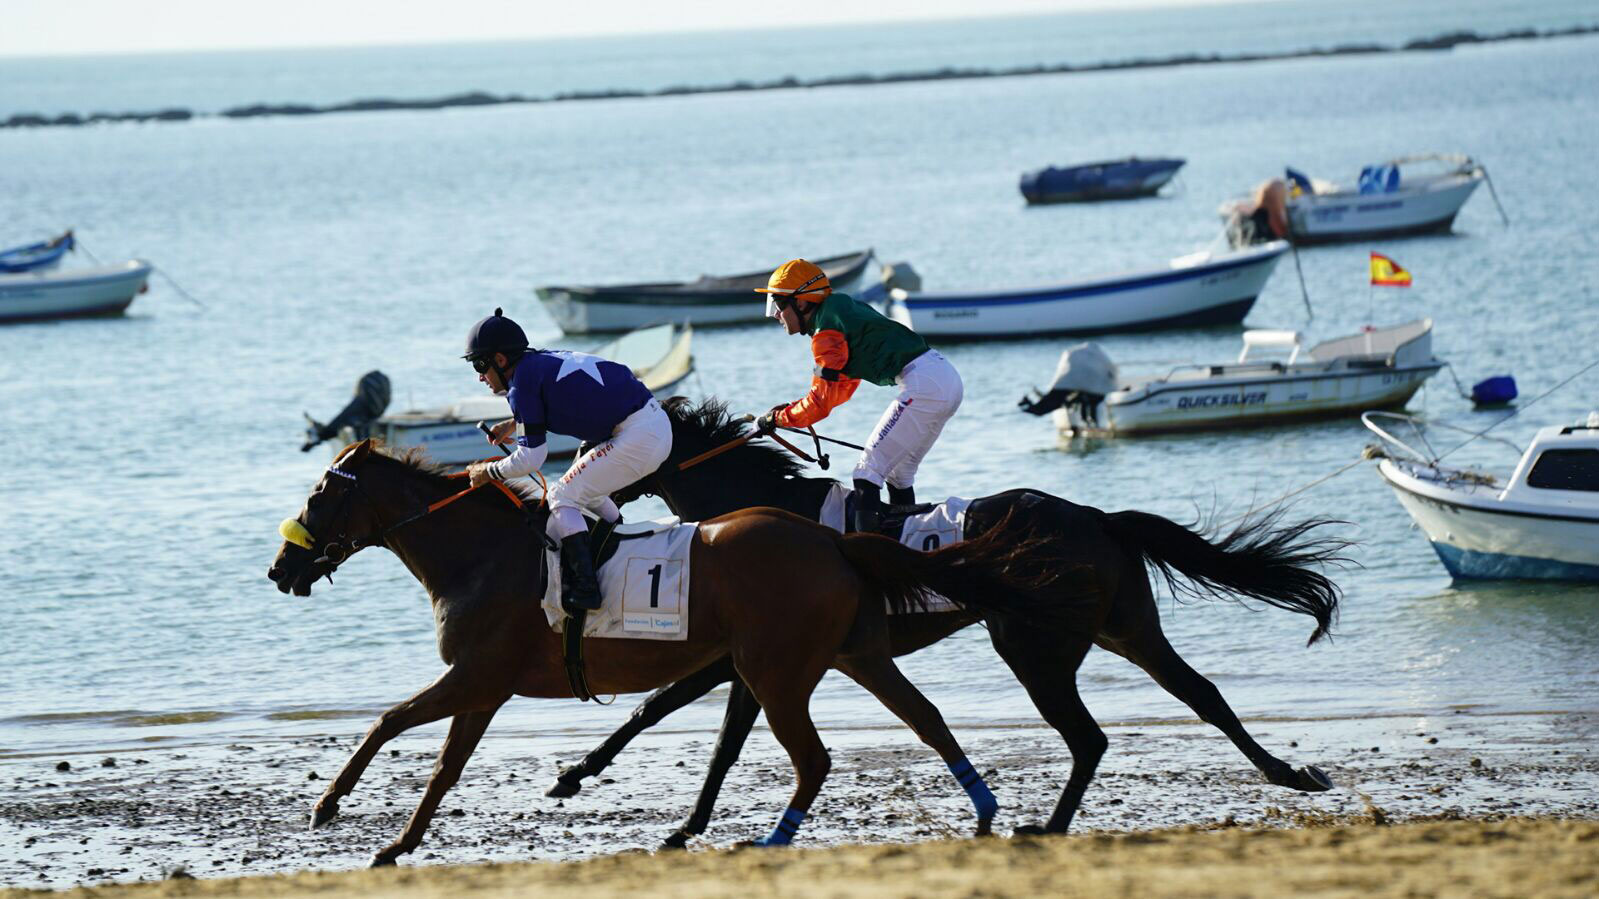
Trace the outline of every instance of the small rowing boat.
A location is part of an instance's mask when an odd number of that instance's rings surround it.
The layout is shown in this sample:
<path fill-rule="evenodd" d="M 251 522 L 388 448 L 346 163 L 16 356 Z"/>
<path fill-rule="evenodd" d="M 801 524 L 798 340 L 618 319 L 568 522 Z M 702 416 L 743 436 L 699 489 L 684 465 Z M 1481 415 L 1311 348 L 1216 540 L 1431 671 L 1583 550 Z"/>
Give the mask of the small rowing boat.
<path fill-rule="evenodd" d="M 121 314 L 146 288 L 153 267 L 140 259 L 120 263 L 73 270 L 37 270 L 11 274 L 0 274 L 0 322 L 17 322 Z"/>
<path fill-rule="evenodd" d="M 1042 287 L 981 291 L 913 292 L 897 288 L 890 290 L 886 314 L 930 339 L 1015 338 L 1054 334 L 1099 333 L 1212 325 L 1237 324 L 1246 316 L 1289 243 L 1280 241 L 1216 254 L 1204 251 L 1176 258 L 1161 266 L 1122 274 L 1093 277 Z"/>
<path fill-rule="evenodd" d="M 1185 163 L 1184 159 L 1145 159 L 1131 157 L 1126 159 L 1096 162 L 1063 168 L 1050 167 L 1023 174 L 1019 187 L 1027 202 L 1035 205 L 1042 204 L 1123 199 L 1152 196 L 1172 178 Z"/>
<path fill-rule="evenodd" d="M 772 268 L 734 276 L 703 276 L 695 281 L 587 287 L 545 286 L 535 290 L 545 309 L 566 334 L 576 334 L 627 331 L 667 321 L 688 321 L 697 327 L 763 322 L 765 305 L 753 289 L 766 286 Z M 814 260 L 826 273 L 835 290 L 849 293 L 860 281 L 874 255 L 871 248 L 860 252 Z"/>
<path fill-rule="evenodd" d="M 0 251 L 0 274 L 10 274 L 33 271 L 45 271 L 57 267 L 64 255 L 75 247 L 73 232 L 69 230 L 56 238 L 24 245 Z"/>

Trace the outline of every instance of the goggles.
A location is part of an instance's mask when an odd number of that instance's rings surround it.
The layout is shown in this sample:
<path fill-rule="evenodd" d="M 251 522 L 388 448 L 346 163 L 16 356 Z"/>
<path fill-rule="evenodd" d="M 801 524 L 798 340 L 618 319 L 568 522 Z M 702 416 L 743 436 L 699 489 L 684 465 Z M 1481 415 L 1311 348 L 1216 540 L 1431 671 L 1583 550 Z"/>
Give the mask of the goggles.
<path fill-rule="evenodd" d="M 481 374 L 485 373 L 491 368 L 492 362 L 488 357 L 474 357 L 468 360 L 476 373 Z"/>

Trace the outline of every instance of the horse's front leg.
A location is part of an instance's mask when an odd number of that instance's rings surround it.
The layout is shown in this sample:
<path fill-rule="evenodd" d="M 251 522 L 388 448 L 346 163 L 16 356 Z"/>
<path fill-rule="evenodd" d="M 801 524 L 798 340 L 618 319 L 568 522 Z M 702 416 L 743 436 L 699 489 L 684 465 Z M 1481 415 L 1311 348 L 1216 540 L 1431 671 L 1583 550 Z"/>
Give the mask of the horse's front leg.
<path fill-rule="evenodd" d="M 455 716 L 422 798 L 398 840 L 374 855 L 371 867 L 391 866 L 400 855 L 411 853 L 419 844 L 444 795 L 458 781 L 461 772 L 498 709 L 497 703 L 494 708 L 484 711 L 466 712 Z"/>
<path fill-rule="evenodd" d="M 315 829 L 329 823 L 338 813 L 340 800 L 351 792 L 372 759 L 384 744 L 406 730 L 451 716 L 472 708 L 496 708 L 505 701 L 503 697 L 494 703 L 485 696 L 483 687 L 452 666 L 431 684 L 407 700 L 387 710 L 374 722 L 362 742 L 317 802 L 313 812 L 310 828 Z"/>
<path fill-rule="evenodd" d="M 655 691 L 635 709 L 621 727 L 577 763 L 562 770 L 544 795 L 556 798 L 566 798 L 577 794 L 581 788 L 583 779 L 594 776 L 605 770 L 633 738 L 661 721 L 664 717 L 702 697 L 717 686 L 736 678 L 730 656 L 725 658 L 673 684 Z"/>

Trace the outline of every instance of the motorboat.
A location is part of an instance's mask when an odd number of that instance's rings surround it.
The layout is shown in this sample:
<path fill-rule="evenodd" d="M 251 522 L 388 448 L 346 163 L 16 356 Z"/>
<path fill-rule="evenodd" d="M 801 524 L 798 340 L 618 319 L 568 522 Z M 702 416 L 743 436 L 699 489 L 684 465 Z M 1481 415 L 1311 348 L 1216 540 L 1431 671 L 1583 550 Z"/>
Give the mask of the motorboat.
<path fill-rule="evenodd" d="M 1397 237 L 1449 231 L 1457 214 L 1478 186 L 1489 178 L 1484 167 L 1465 155 L 1431 154 L 1398 158 L 1382 164 L 1364 167 L 1355 184 L 1339 184 L 1305 176 L 1288 169 L 1285 214 L 1291 240 L 1298 245 Z M 1222 204 L 1220 212 L 1235 247 L 1274 238 L 1272 234 L 1262 234 L 1250 217 L 1255 199 L 1235 199 Z"/>
<path fill-rule="evenodd" d="M 1172 179 L 1186 161 L 1182 159 L 1145 159 L 1131 157 L 1126 159 L 1096 162 L 1063 168 L 1048 167 L 1022 175 L 1019 187 L 1028 204 L 1042 204 L 1123 199 L 1151 196 Z"/>
<path fill-rule="evenodd" d="M 914 292 L 898 287 L 888 290 L 887 315 L 930 339 L 1013 338 L 1058 334 L 1084 334 L 1240 323 L 1248 313 L 1282 255 L 1291 247 L 1285 240 L 1218 253 L 1206 250 L 1176 258 L 1161 266 L 1119 274 L 1085 278 L 1047 286 L 983 291 Z"/>
<path fill-rule="evenodd" d="M 32 271 L 46 271 L 56 268 L 65 254 L 75 248 L 74 233 L 70 230 L 54 238 L 7 249 L 0 249 L 0 274 L 10 274 Z"/>
<path fill-rule="evenodd" d="M 131 260 L 120 263 L 70 270 L 38 270 L 0 275 L 0 322 L 16 322 L 119 314 L 126 310 L 136 296 L 147 289 L 149 277 L 153 269 L 150 263 L 140 260 Z"/>
<path fill-rule="evenodd" d="M 547 286 L 535 289 L 545 309 L 566 334 L 577 334 L 628 331 L 667 321 L 688 321 L 698 327 L 763 322 L 765 305 L 753 289 L 766 286 L 772 269 L 768 268 L 757 272 L 728 276 L 703 276 L 694 281 L 583 287 Z M 860 283 L 874 254 L 868 250 L 813 261 L 827 274 L 835 291 L 848 292 Z"/>
<path fill-rule="evenodd" d="M 447 465 L 461 465 L 495 455 L 476 423 L 494 423 L 511 416 L 506 398 L 490 395 L 466 398 L 441 407 L 414 409 L 383 415 L 367 422 L 356 421 L 337 430 L 341 445 L 369 436 L 379 438 L 394 449 L 421 448 L 431 462 Z M 692 327 L 668 324 L 633 331 L 588 352 L 625 365 L 658 397 L 667 398 L 693 372 Z M 547 439 L 549 458 L 574 456 L 580 443 L 575 437 L 551 433 Z M 320 441 L 320 434 L 330 429 L 313 421 L 311 437 L 305 449 Z M 387 404 L 388 385 L 386 377 L 382 386 L 383 405 Z"/>
<path fill-rule="evenodd" d="M 1294 331 L 1252 330 L 1243 333 L 1243 348 L 1236 361 L 1222 364 L 1180 366 L 1159 377 L 1122 380 L 1116 367 L 1096 344 L 1086 343 L 1064 350 L 1049 391 L 1022 401 L 1022 409 L 1036 415 L 1051 413 L 1058 429 L 1066 435 L 1138 435 L 1247 426 L 1357 414 L 1363 410 L 1402 407 L 1445 363 L 1432 356 L 1430 318 L 1321 342 L 1304 351 L 1302 334 Z M 1260 358 L 1262 351 L 1285 358 Z"/>
<path fill-rule="evenodd" d="M 1411 416 L 1369 411 L 1361 419 L 1383 442 L 1366 450 L 1368 457 L 1379 458 L 1378 472 L 1427 538 L 1453 579 L 1521 579 L 1599 581 L 1599 412 L 1591 413 L 1581 424 L 1540 428 L 1524 451 L 1509 441 L 1495 441 L 1520 452 L 1520 460 L 1508 476 L 1479 469 L 1445 466 L 1426 436 L 1429 425 Z"/>

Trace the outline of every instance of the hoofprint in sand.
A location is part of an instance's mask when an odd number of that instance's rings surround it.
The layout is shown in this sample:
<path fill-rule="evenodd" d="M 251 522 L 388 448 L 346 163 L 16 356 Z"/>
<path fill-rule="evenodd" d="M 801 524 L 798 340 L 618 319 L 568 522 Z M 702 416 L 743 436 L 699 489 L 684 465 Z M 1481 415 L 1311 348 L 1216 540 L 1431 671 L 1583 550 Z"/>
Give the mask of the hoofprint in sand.
<path fill-rule="evenodd" d="M 339 736 L 258 739 L 104 752 L 72 752 L 0 759 L 0 884 L 35 888 L 159 879 L 181 870 L 198 878 L 362 867 L 405 821 L 430 771 L 441 727 L 422 728 L 390 744 L 330 828 L 306 830 L 310 807 L 353 747 L 363 724 L 353 720 Z M 1599 818 L 1599 711 L 1502 715 L 1459 709 L 1436 715 L 1245 722 L 1262 738 L 1324 768 L 1339 786 L 1327 794 L 1301 794 L 1266 785 L 1218 732 L 1197 722 L 1106 723 L 1111 748 L 1074 827 L 1076 833 L 1156 829 L 1177 825 L 1274 827 L 1339 818 L 1396 821 L 1425 817 L 1535 815 Z M 574 859 L 656 847 L 688 812 L 714 735 L 670 730 L 670 722 L 636 741 L 607 773 L 574 798 L 556 802 L 541 795 L 555 773 L 594 742 L 595 733 L 534 734 L 493 730 L 447 800 L 425 844 L 407 863 L 434 864 Z M 964 836 L 969 805 L 937 757 L 898 727 L 822 730 L 834 767 L 804 831 L 803 846 L 920 841 Z M 1047 816 L 1070 764 L 1058 736 L 1042 727 L 955 727 L 1002 803 L 996 832 Z M 722 846 L 763 835 L 790 785 L 789 764 L 764 728 L 757 730 L 728 780 L 707 840 L 691 846 Z"/>

